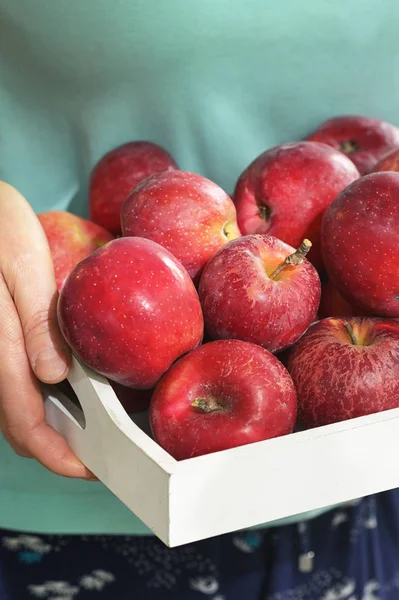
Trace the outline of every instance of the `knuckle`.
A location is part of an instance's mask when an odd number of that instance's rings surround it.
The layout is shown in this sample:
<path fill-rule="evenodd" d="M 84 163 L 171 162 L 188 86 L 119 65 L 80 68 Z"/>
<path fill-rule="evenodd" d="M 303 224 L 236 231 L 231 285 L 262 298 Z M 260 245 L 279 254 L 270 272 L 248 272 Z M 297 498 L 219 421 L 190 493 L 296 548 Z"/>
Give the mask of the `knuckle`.
<path fill-rule="evenodd" d="M 2 321 L 1 330 L 1 340 L 0 344 L 2 349 L 6 349 L 7 352 L 15 355 L 23 350 L 23 340 L 19 326 L 18 320 L 12 315 L 6 312 L 2 311 L 1 317 Z"/>
<path fill-rule="evenodd" d="M 11 299 L 8 295 L 8 291 L 5 290 L 4 283 L 0 276 L 0 355 L 9 354 L 16 356 L 24 352 L 24 342 L 18 317 L 13 303 Z"/>
<path fill-rule="evenodd" d="M 41 336 L 41 335 L 49 333 L 50 329 L 49 308 L 45 309 L 40 309 L 34 312 L 29 318 L 22 326 L 24 331 L 25 337 L 27 340 Z"/>

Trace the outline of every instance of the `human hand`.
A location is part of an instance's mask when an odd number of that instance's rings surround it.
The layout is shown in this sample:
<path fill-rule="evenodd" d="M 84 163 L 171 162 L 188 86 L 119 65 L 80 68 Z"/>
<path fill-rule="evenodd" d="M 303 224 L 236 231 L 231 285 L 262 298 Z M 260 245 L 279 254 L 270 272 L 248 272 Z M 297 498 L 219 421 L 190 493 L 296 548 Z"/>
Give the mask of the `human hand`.
<path fill-rule="evenodd" d="M 38 379 L 45 383 L 58 383 L 67 377 L 70 358 L 70 352 L 59 330 L 56 311 L 57 291 L 50 251 L 45 235 L 35 214 L 23 196 L 8 184 L 0 182 L 0 429 L 5 438 L 17 454 L 24 457 L 35 458 L 54 473 L 69 477 L 92 479 L 92 475 L 73 453 L 64 439 L 46 421 L 43 401 Z"/>

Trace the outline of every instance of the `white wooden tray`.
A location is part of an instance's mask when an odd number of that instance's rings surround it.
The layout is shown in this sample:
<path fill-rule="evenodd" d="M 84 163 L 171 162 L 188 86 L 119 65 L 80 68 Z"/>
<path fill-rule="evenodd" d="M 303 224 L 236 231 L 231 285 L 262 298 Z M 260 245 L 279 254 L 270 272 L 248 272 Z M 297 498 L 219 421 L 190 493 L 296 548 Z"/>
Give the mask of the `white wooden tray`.
<path fill-rule="evenodd" d="M 205 456 L 177 462 L 152 439 L 143 414 L 134 416 L 136 423 L 127 415 L 107 381 L 74 359 L 69 381 L 81 404 L 83 412 L 67 397 L 55 387 L 44 388 L 48 422 L 64 436 L 76 454 L 93 473 L 168 546 L 172 547 L 350 500 L 399 486 L 399 409 L 310 430 Z"/>

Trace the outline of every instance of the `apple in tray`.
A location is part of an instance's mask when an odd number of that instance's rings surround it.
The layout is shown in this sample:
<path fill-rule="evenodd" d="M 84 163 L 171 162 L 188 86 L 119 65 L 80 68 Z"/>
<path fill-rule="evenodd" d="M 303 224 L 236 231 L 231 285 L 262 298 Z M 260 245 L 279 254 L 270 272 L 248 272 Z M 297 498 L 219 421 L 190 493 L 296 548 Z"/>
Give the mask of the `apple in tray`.
<path fill-rule="evenodd" d="M 362 175 L 371 172 L 378 161 L 392 149 L 399 146 L 399 128 L 387 122 L 368 117 L 353 115 L 345 115 L 330 119 L 324 122 L 312 133 L 308 136 L 307 140 L 325 143 L 347 155 L 354 163 Z"/>
<path fill-rule="evenodd" d="M 324 425 L 399 407 L 399 322 L 395 320 L 366 317 L 352 317 L 348 318 L 328 318 L 313 324 L 299 341 L 289 350 L 286 364 L 297 390 L 299 418 L 308 427 Z"/>
<path fill-rule="evenodd" d="M 123 203 L 131 191 L 142 181 L 151 175 L 166 170 L 174 170 L 178 168 L 174 160 L 168 152 L 156 144 L 146 141 L 132 141 L 117 147 L 106 153 L 95 166 L 91 174 L 89 194 L 89 208 L 91 220 L 97 223 L 116 235 L 121 232 L 120 213 Z"/>
<path fill-rule="evenodd" d="M 230 197 L 216 184 L 202 176 L 184 171 L 172 171 L 160 173 L 148 178 L 133 191 L 124 204 L 121 213 L 122 231 L 124 236 L 139 236 L 153 240 L 168 249 L 183 265 L 193 279 L 197 280 L 204 265 L 221 246 L 240 235 L 237 224 L 235 207 Z"/>
<path fill-rule="evenodd" d="M 399 272 L 398 259 L 399 237 L 399 172 L 379 172 L 364 176 L 346 188 L 331 205 L 324 216 L 322 228 L 322 246 L 324 262 L 329 278 L 344 298 L 352 304 L 374 315 L 390 317 L 399 317 Z"/>
<path fill-rule="evenodd" d="M 267 233 L 284 241 L 292 246 L 297 247 L 305 237 L 311 240 L 313 246 L 308 258 L 318 269 L 322 269 L 320 249 L 320 231 L 322 216 L 337 194 L 361 175 L 352 162 L 339 151 L 319 143 L 302 141 L 283 144 L 266 151 L 253 161 L 241 175 L 236 185 L 234 196 L 240 230 L 243 235 Z"/>
<path fill-rule="evenodd" d="M 269 352 L 257 345 L 237 340 L 225 340 L 204 344 L 175 363 L 156 386 L 150 405 L 150 423 L 155 440 L 176 459 L 180 460 L 227 449 L 291 433 L 294 427 L 297 409 L 295 387 L 285 367 Z"/>
<path fill-rule="evenodd" d="M 49 244 L 54 266 L 55 276 L 58 289 L 60 290 L 66 278 L 75 266 L 79 262 L 104 244 L 112 240 L 114 236 L 102 227 L 88 220 L 82 218 L 66 211 L 50 211 L 39 214 L 38 218 L 45 233 Z"/>
<path fill-rule="evenodd" d="M 198 295 L 193 283 L 187 272 L 172 254 L 153 241 L 140 238 L 120 238 L 110 242 L 79 263 L 68 277 L 61 291 L 58 306 L 58 317 L 62 333 L 75 354 L 89 367 L 115 382 L 130 387 L 150 390 L 175 360 L 201 343 L 203 335 L 203 319 Z"/>
<path fill-rule="evenodd" d="M 306 239 L 297 250 L 278 239 L 267 235 L 249 235 L 230 242 L 218 251 L 204 268 L 199 285 L 199 294 L 203 310 L 206 330 L 211 339 L 222 339 L 235 338 L 258 344 L 272 352 L 278 352 L 293 344 L 304 332 L 314 320 L 320 302 L 320 281 L 317 271 L 305 257 L 311 243 Z"/>

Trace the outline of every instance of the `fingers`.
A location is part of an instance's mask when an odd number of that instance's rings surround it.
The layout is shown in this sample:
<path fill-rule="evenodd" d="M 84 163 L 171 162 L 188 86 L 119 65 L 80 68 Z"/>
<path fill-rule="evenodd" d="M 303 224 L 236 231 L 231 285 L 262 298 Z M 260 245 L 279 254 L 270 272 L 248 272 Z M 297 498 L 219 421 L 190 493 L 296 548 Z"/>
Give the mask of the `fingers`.
<path fill-rule="evenodd" d="M 92 478 L 92 474 L 87 469 L 74 455 L 64 439 L 46 423 L 44 406 L 42 396 L 36 379 L 31 369 L 25 350 L 23 333 L 14 304 L 6 286 L 4 279 L 0 278 L 0 304 L 2 312 L 0 323 L 0 427 L 5 437 L 15 451 L 22 456 L 36 458 L 46 467 L 55 473 L 69 477 Z"/>
<path fill-rule="evenodd" d="M 58 294 L 54 274 L 52 260 L 47 240 L 34 212 L 21 194 L 7 185 L 7 194 L 3 193 L 2 210 L 2 217 L 7 219 L 8 226 L 2 233 L 0 241 L 0 259 L 1 269 L 9 291 L 14 301 L 20 320 L 25 340 L 26 351 L 33 371 L 40 380 L 47 383 L 55 383 L 65 379 L 68 370 L 70 354 L 69 349 L 59 329 L 56 312 Z"/>
<path fill-rule="evenodd" d="M 56 313 L 57 291 L 50 252 L 46 237 L 35 215 L 26 200 L 12 187 L 0 182 L 0 210 L 2 221 L 0 240 L 0 429 L 12 448 L 21 456 L 35 458 L 54 473 L 68 477 L 93 478 L 90 472 L 73 453 L 64 439 L 46 423 L 44 405 L 38 382 L 35 375 L 45 382 L 54 383 L 66 378 L 69 362 L 69 350 L 59 330 Z"/>

